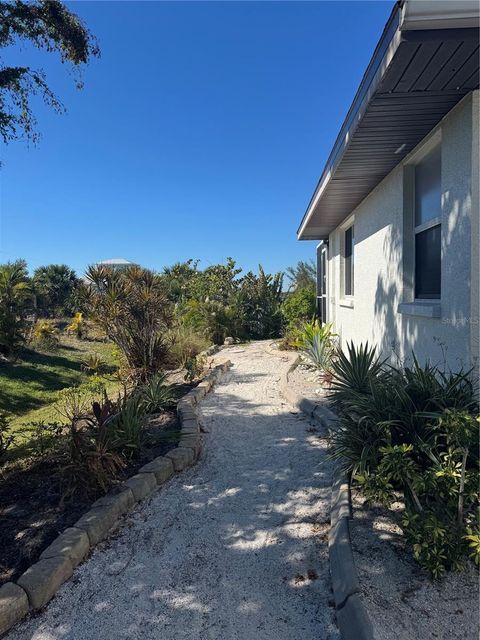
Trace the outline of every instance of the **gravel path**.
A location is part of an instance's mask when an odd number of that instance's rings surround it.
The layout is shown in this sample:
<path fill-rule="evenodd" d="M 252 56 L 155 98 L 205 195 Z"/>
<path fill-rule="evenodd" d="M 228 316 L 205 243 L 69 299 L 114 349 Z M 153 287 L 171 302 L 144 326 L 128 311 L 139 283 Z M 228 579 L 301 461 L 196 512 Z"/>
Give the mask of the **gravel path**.
<path fill-rule="evenodd" d="M 331 600 L 327 544 L 330 490 L 330 466 L 326 460 L 326 442 L 317 428 L 283 401 L 279 393 L 279 377 L 294 356 L 271 353 L 266 343 L 259 342 L 243 347 L 231 347 L 219 354 L 233 361 L 233 370 L 200 405 L 207 433 L 203 456 L 196 466 L 173 479 L 127 519 L 126 525 L 75 572 L 74 577 L 63 587 L 45 611 L 21 625 L 8 635 L 8 640 L 103 640 L 120 638 L 174 640 L 338 640 Z"/>

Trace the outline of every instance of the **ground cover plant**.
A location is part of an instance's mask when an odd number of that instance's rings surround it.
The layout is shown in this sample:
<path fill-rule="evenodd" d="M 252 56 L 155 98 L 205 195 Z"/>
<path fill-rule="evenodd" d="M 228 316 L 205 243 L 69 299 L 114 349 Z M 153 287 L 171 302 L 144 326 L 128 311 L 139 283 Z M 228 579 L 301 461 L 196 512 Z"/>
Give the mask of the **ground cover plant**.
<path fill-rule="evenodd" d="M 392 367 L 381 361 L 372 346 L 348 344 L 346 353 L 340 352 L 332 361 L 331 397 L 340 419 L 332 434 L 333 455 L 350 475 L 368 501 L 381 503 L 388 507 L 400 497 L 405 505 L 401 525 L 416 561 L 436 579 L 449 570 L 460 570 L 469 557 L 478 562 L 480 558 L 478 466 L 479 413 L 476 392 L 468 372 L 449 372 L 431 364 L 421 365 L 414 356 L 412 366 Z"/>

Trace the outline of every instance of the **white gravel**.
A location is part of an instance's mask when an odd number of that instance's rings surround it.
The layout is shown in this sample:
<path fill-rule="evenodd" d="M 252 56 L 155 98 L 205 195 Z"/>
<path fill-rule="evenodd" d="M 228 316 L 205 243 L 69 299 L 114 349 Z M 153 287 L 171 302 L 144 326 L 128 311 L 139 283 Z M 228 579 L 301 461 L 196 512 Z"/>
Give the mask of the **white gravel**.
<path fill-rule="evenodd" d="M 201 405 L 207 434 L 205 450 L 198 465 L 171 480 L 152 499 L 131 515 L 115 537 L 102 545 L 62 588 L 46 609 L 8 634 L 8 640 L 99 640 L 124 638 L 192 640 L 339 640 L 332 608 L 326 537 L 329 525 L 330 473 L 324 434 L 282 400 L 279 393 L 279 377 L 295 355 L 273 354 L 264 343 L 258 343 L 225 349 L 218 358 L 228 357 L 235 367 Z"/>
<path fill-rule="evenodd" d="M 450 572 L 439 580 L 431 580 L 413 559 L 411 551 L 407 546 L 401 530 L 394 518 L 394 512 L 380 507 L 366 508 L 364 499 L 356 492 L 352 491 L 354 515 L 351 526 L 352 547 L 362 592 L 362 598 L 369 612 L 374 628 L 375 640 L 407 640 L 418 638 L 425 640 L 478 640 L 480 630 L 478 612 L 479 595 L 478 572 L 471 562 L 462 573 Z M 401 510 L 403 505 L 395 503 L 397 511 Z"/>

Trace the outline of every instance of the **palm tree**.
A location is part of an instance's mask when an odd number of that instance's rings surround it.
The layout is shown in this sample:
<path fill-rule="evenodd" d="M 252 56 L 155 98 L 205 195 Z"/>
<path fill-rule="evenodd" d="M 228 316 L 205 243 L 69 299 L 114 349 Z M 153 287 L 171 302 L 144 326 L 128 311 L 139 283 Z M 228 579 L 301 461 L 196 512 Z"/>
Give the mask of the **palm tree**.
<path fill-rule="evenodd" d="M 0 351 L 4 356 L 9 357 L 15 354 L 25 339 L 25 332 L 24 334 L 26 315 L 31 307 L 31 287 L 25 260 L 19 260 L 0 265 Z"/>
<path fill-rule="evenodd" d="M 70 314 L 73 310 L 72 305 L 72 295 L 77 284 L 78 280 L 74 271 L 66 265 L 62 264 L 52 264 L 39 267 L 34 271 L 33 278 L 33 283 L 38 299 L 39 305 L 44 312 L 55 315 L 66 311 Z"/>
<path fill-rule="evenodd" d="M 135 266 L 118 272 L 103 266 L 88 267 L 86 274 L 87 284 L 81 283 L 77 292 L 82 308 L 90 319 L 99 326 L 122 353 L 128 366 L 130 378 L 136 383 L 144 382 L 152 375 L 160 371 L 165 364 L 167 353 L 167 342 L 166 333 L 172 322 L 171 304 L 166 295 L 163 279 L 151 271 Z"/>
<path fill-rule="evenodd" d="M 297 291 L 304 288 L 315 287 L 316 283 L 316 267 L 313 260 L 307 261 L 299 261 L 295 267 L 290 267 L 286 269 L 286 274 L 290 282 L 289 290 Z"/>

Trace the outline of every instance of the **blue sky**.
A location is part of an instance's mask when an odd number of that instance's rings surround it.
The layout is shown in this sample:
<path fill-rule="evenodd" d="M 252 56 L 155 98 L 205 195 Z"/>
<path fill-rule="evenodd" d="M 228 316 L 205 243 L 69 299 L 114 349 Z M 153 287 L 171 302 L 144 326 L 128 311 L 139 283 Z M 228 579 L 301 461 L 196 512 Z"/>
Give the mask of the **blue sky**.
<path fill-rule="evenodd" d="M 199 258 L 203 267 L 233 256 L 242 267 L 255 270 L 259 262 L 272 272 L 314 256 L 314 242 L 297 242 L 295 233 L 345 115 L 390 12 L 393 2 L 81 2 L 67 3 L 83 19 L 98 39 L 103 54 L 83 71 L 84 89 L 77 92 L 65 66 L 53 55 L 39 52 L 25 45 L 7 50 L 4 62 L 44 68 L 50 85 L 63 101 L 69 113 L 59 116 L 37 103 L 36 112 L 42 139 L 36 148 L 17 141 L 2 150 L 0 218 L 0 262 L 23 256 L 32 269 L 42 264 L 65 262 L 81 273 L 88 263 L 120 256 L 157 270 L 180 259 Z"/>

